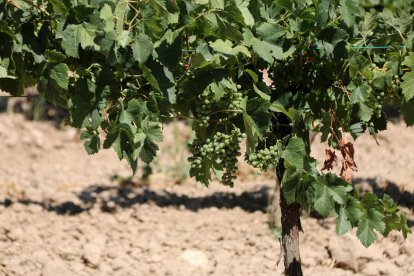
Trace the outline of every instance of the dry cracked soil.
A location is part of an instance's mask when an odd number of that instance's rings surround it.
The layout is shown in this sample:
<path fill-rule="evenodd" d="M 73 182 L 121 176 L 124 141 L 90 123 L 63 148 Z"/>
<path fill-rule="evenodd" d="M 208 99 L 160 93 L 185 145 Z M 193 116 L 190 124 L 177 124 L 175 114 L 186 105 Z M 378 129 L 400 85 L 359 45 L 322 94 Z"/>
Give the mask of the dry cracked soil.
<path fill-rule="evenodd" d="M 1 114 L 0 122 L 0 275 L 43 275 L 47 276 L 84 275 L 282 275 L 282 264 L 277 265 L 280 252 L 279 243 L 269 229 L 267 208 L 270 196 L 274 189 L 274 179 L 267 174 L 261 175 L 242 164 L 240 178 L 232 190 L 215 182 L 208 189 L 181 174 L 186 168 L 184 149 L 177 148 L 178 135 L 186 132 L 184 125 L 165 126 L 166 137 L 151 177 L 145 181 L 139 175 L 130 179 L 131 172 L 125 163 L 119 161 L 113 151 L 107 150 L 92 156 L 87 155 L 78 139 L 78 133 L 70 129 L 58 130 L 49 123 L 25 121 L 21 116 Z M 301 235 L 300 246 L 305 275 L 414 275 L 414 236 L 410 235 L 406 241 L 399 233 L 393 233 L 365 249 L 352 232 L 342 237 L 336 237 L 334 220 L 303 216 L 302 221 L 304 231 Z M 414 203 L 414 129 L 390 123 L 388 132 L 378 136 L 379 147 L 370 136 L 363 137 L 355 143 L 356 159 L 359 169 L 352 180 L 354 184 L 379 194 L 388 193 L 401 205 L 401 210 L 408 215 L 410 227 L 414 226 L 412 210 Z M 314 155 L 321 162 L 324 158 L 324 146 L 316 140 L 313 146 Z M 171 167 L 171 163 L 180 165 Z M 179 175 L 180 181 L 174 180 Z"/>

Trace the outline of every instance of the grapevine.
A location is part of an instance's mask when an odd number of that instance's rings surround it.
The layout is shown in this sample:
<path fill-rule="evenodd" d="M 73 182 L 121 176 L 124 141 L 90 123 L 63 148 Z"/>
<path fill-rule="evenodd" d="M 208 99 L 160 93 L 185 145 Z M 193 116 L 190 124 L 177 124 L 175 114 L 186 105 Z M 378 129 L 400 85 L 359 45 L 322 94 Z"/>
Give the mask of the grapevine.
<path fill-rule="evenodd" d="M 233 186 L 237 171 L 237 159 L 242 139 L 246 140 L 246 162 L 262 170 L 275 167 L 281 186 L 282 228 L 286 275 L 301 275 L 299 250 L 287 250 L 286 246 L 298 245 L 300 225 L 300 210 L 314 210 L 323 216 L 333 215 L 337 224 L 337 234 L 342 235 L 356 227 L 358 237 L 365 246 L 369 246 L 378 238 L 378 234 L 386 235 L 393 230 L 401 231 L 405 237 L 410 232 L 404 215 L 399 213 L 391 198 L 385 196 L 381 198 L 371 193 L 360 194 L 349 182 L 356 167 L 353 144 L 343 138 L 349 133 L 355 140 L 367 131 L 374 136 L 388 127 L 384 107 L 391 106 L 400 111 L 407 125 L 414 126 L 414 0 L 389 1 L 325 0 L 304 1 L 294 0 L 213 0 L 83 1 L 0 0 L 0 89 L 16 96 L 22 95 L 25 88 L 36 84 L 41 97 L 69 111 L 69 124 L 81 130 L 86 151 L 91 154 L 112 147 L 120 159 L 126 159 L 135 174 L 140 162 L 150 163 L 158 152 L 158 143 L 163 140 L 161 125 L 176 117 L 189 119 L 196 137 L 190 146 L 191 175 L 208 187 L 215 174 L 226 185 Z M 320 133 L 322 142 L 328 142 L 326 168 L 329 169 L 336 151 L 340 151 L 345 160 L 340 175 L 318 171 L 309 146 L 309 131 Z M 272 85 L 267 85 L 263 77 L 265 70 Z"/>

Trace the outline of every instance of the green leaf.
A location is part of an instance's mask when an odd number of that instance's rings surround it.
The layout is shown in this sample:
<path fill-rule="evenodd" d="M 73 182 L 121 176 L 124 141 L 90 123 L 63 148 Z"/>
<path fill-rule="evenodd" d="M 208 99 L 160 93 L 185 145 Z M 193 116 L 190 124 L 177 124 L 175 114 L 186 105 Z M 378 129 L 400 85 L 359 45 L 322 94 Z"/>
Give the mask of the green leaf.
<path fill-rule="evenodd" d="M 254 51 L 257 55 L 265 61 L 270 64 L 275 60 L 284 60 L 291 56 L 294 52 L 294 48 L 292 47 L 290 48 L 286 51 L 284 51 L 282 47 L 276 44 L 268 43 L 270 42 L 260 40 L 256 38 L 251 39 L 251 44 Z"/>
<path fill-rule="evenodd" d="M 151 54 L 152 53 L 153 45 L 151 40 L 149 36 L 146 35 L 141 33 L 136 38 L 132 46 L 133 53 L 134 59 L 140 63 L 145 63 Z"/>
<path fill-rule="evenodd" d="M 266 94 L 266 93 L 261 91 L 256 85 L 257 84 L 253 84 L 254 91 L 263 99 L 269 101 L 271 99 L 270 95 Z M 263 88 L 265 88 L 264 86 Z"/>
<path fill-rule="evenodd" d="M 54 80 L 59 87 L 65 90 L 69 89 L 68 88 L 69 78 L 69 67 L 64 63 L 58 63 L 56 64 L 51 64 L 49 71 L 50 75 L 50 78 Z"/>
<path fill-rule="evenodd" d="M 255 122 L 252 118 L 252 117 L 248 115 L 246 111 L 244 111 L 243 114 L 244 127 L 245 127 L 247 138 L 247 151 L 249 152 L 253 152 L 257 144 L 260 134 L 260 132 Z"/>
<path fill-rule="evenodd" d="M 414 70 L 414 53 L 410 53 L 410 55 L 405 57 L 403 64 L 409 67 Z"/>
<path fill-rule="evenodd" d="M 45 68 L 42 73 L 38 80 L 38 87 L 39 93 L 49 101 L 56 106 L 66 107 L 66 101 L 64 98 L 65 91 L 68 89 L 69 75 L 68 77 L 69 70 L 68 66 L 64 63 L 50 63 L 46 64 Z"/>
<path fill-rule="evenodd" d="M 273 102 L 269 109 L 272 111 L 277 112 L 283 113 L 284 114 L 289 118 L 291 122 L 295 122 L 295 121 L 299 120 L 299 114 L 297 110 L 293 108 L 289 108 L 288 112 L 283 105 L 280 102 L 276 101 L 274 102 Z"/>
<path fill-rule="evenodd" d="M 343 204 L 345 204 L 347 192 L 351 191 L 353 187 L 349 186 L 332 186 L 330 187 L 329 188 L 329 192 L 332 197 L 334 200 L 336 202 L 342 205 Z"/>
<path fill-rule="evenodd" d="M 224 0 L 211 0 L 210 3 L 212 7 L 212 8 L 217 9 L 224 9 Z"/>
<path fill-rule="evenodd" d="M 8 75 L 6 68 L 4 68 L 4 67 L 0 65 L 0 78 L 6 78 Z"/>
<path fill-rule="evenodd" d="M 81 25 L 74 25 L 72 24 L 67 26 L 67 28 L 63 31 L 62 36 L 62 47 L 66 53 L 70 57 L 79 58 L 79 49 L 78 51 L 79 44 L 84 50 L 88 47 L 99 48 L 95 44 L 93 40 L 93 36 L 91 36 L 85 28 Z"/>
<path fill-rule="evenodd" d="M 249 69 L 246 69 L 245 72 L 250 76 L 253 81 L 253 83 L 257 83 L 259 79 L 258 74 L 255 72 Z"/>
<path fill-rule="evenodd" d="M 402 113 L 404 117 L 405 123 L 406 121 L 407 126 L 413 126 L 414 124 L 414 101 L 410 101 L 402 106 L 401 109 Z"/>
<path fill-rule="evenodd" d="M 379 201 L 378 196 L 372 193 L 368 192 L 365 192 L 363 196 L 361 202 L 362 206 L 366 209 L 376 208 L 379 204 Z"/>
<path fill-rule="evenodd" d="M 414 96 L 414 71 L 413 71 L 406 73 L 402 78 L 403 81 L 401 85 L 402 91 L 403 94 L 406 101 L 407 101 L 411 100 Z"/>
<path fill-rule="evenodd" d="M 342 207 L 339 212 L 338 216 L 336 220 L 336 233 L 341 236 L 345 234 L 351 230 L 352 228 L 352 226 L 347 214 L 346 209 Z"/>
<path fill-rule="evenodd" d="M 305 144 L 302 139 L 301 139 L 297 137 L 291 137 L 288 144 L 283 152 L 282 156 L 285 160 L 285 162 L 288 166 L 297 168 L 298 169 L 303 169 L 304 167 L 304 159 L 306 152 L 305 148 Z"/>
<path fill-rule="evenodd" d="M 161 129 L 158 123 L 154 122 L 150 122 L 146 128 L 145 127 L 144 132 L 147 138 L 154 142 L 162 142 L 163 140 L 163 134 Z"/>
<path fill-rule="evenodd" d="M 253 26 L 255 22 L 255 21 L 249 9 L 249 4 L 250 0 L 236 0 L 236 3 L 237 7 L 240 11 L 241 12 L 244 19 L 245 24 L 248 26 Z"/>
<path fill-rule="evenodd" d="M 147 138 L 146 140 L 145 138 L 144 144 L 140 152 L 140 157 L 143 161 L 147 163 L 151 163 L 155 157 L 157 152 L 159 148 L 157 144 L 155 144 L 152 140 Z"/>
<path fill-rule="evenodd" d="M 243 53 L 245 56 L 250 57 L 250 53 L 247 48 L 241 45 L 239 45 L 233 48 L 233 44 L 231 41 L 227 40 L 224 41 L 220 39 L 218 39 L 209 44 L 212 49 L 223 54 L 228 55 L 234 56 L 240 54 L 238 53 Z"/>
<path fill-rule="evenodd" d="M 366 105 L 362 103 L 359 104 L 360 108 L 358 114 L 362 121 L 367 122 L 370 120 L 374 113 L 374 110 Z"/>
<path fill-rule="evenodd" d="M 45 55 L 49 62 L 63 62 L 66 58 L 66 56 L 60 52 L 56 50 L 46 50 Z"/>
<path fill-rule="evenodd" d="M 6 22 L 2 21 L 0 21 L 0 33 L 4 33 L 8 35 L 11 38 L 15 40 L 16 38 L 15 34 L 14 33 L 7 24 Z"/>
<path fill-rule="evenodd" d="M 93 121 L 95 126 L 103 120 L 101 109 L 103 105 L 104 107 L 106 102 L 97 91 L 96 85 L 89 79 L 83 78 L 78 80 L 75 84 L 75 90 L 71 94 L 71 98 L 69 104 L 70 113 L 72 121 L 72 125 L 79 128 L 91 126 L 91 116 L 94 115 Z"/>
<path fill-rule="evenodd" d="M 216 18 L 220 36 L 220 38 L 224 40 L 229 39 L 231 39 L 235 41 L 239 41 L 242 40 L 242 36 L 238 28 L 231 24 L 228 20 L 216 13 Z"/>
<path fill-rule="evenodd" d="M 115 26 L 114 16 L 113 15 L 111 6 L 107 4 L 104 4 L 100 12 L 100 18 L 105 21 L 105 25 L 106 25 L 104 29 L 107 32 L 114 30 Z"/>
<path fill-rule="evenodd" d="M 321 0 L 317 7 L 317 21 L 319 25 L 324 26 L 326 26 L 325 25 L 329 18 L 329 13 L 330 3 L 333 1 L 331 0 Z"/>
<path fill-rule="evenodd" d="M 329 191 L 327 186 L 322 184 L 321 184 L 318 179 L 318 183 L 315 187 L 315 196 L 314 205 L 313 205 L 315 209 L 319 214 L 323 216 L 327 216 L 333 208 L 334 206 L 334 201 Z"/>
<path fill-rule="evenodd" d="M 348 197 L 347 199 L 346 206 L 346 213 L 349 220 L 351 221 L 352 225 L 356 225 L 357 221 L 358 223 L 362 214 L 360 207 L 360 204 L 358 200 L 352 197 Z"/>
<path fill-rule="evenodd" d="M 367 83 L 363 83 L 363 84 L 359 86 L 355 89 L 352 91 L 351 98 L 351 103 L 355 104 L 356 103 L 363 103 L 367 100 L 370 95 L 372 89 Z"/>
<path fill-rule="evenodd" d="M 355 23 L 355 18 L 360 15 L 359 14 L 360 12 L 359 8 L 359 4 L 357 1 L 353 0 L 341 0 L 340 3 L 340 12 L 342 20 L 343 20 L 348 27 L 352 27 Z"/>
<path fill-rule="evenodd" d="M 409 226 L 408 227 L 407 218 L 405 215 L 401 214 L 400 217 L 400 229 L 405 239 L 407 238 L 408 233 L 412 233 L 412 232 Z"/>
<path fill-rule="evenodd" d="M 117 126 L 106 133 L 106 135 L 105 139 L 103 143 L 103 148 L 105 149 L 109 149 L 112 145 L 118 139 L 120 139 L 119 130 L 119 129 Z M 118 157 L 119 155 L 117 151 Z"/>
<path fill-rule="evenodd" d="M 276 0 L 276 2 L 279 6 L 284 8 L 290 11 L 291 11 L 293 7 L 293 3 L 292 0 Z"/>
<path fill-rule="evenodd" d="M 63 15 L 67 14 L 67 9 L 63 1 L 59 0 L 49 0 L 49 1 L 52 5 L 54 13 L 59 15 Z"/>
<path fill-rule="evenodd" d="M 295 171 L 287 167 L 282 179 L 281 187 L 283 190 L 285 199 L 289 205 L 296 202 L 300 203 L 301 207 L 306 210 L 309 210 L 307 195 L 306 197 L 307 191 L 311 184 L 315 181 L 313 177 L 304 171 Z"/>
<path fill-rule="evenodd" d="M 81 133 L 80 139 L 85 141 L 84 143 L 84 147 L 87 153 L 91 155 L 92 154 L 99 152 L 100 146 L 100 141 L 99 134 L 92 133 L 88 131 L 85 131 Z"/>
<path fill-rule="evenodd" d="M 124 22 L 126 22 L 126 19 L 128 15 L 129 9 L 129 0 L 117 0 L 116 6 L 115 8 L 114 15 L 116 19 L 116 27 L 117 33 L 121 33 L 124 29 Z"/>
<path fill-rule="evenodd" d="M 384 215 L 374 209 L 369 209 L 364 211 L 359 222 L 357 232 L 357 236 L 363 245 L 366 247 L 370 246 L 377 238 L 377 235 L 374 230 L 378 230 L 382 234 L 385 230 L 385 224 L 383 221 Z"/>

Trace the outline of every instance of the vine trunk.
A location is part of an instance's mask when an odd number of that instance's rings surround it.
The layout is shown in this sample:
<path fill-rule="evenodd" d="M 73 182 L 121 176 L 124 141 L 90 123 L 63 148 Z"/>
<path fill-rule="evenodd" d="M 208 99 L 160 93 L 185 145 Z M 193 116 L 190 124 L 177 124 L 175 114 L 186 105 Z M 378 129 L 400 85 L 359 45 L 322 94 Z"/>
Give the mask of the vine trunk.
<path fill-rule="evenodd" d="M 283 189 L 280 189 L 280 201 L 281 213 L 282 235 L 282 252 L 284 261 L 285 273 L 286 276 L 303 276 L 301 265 L 300 253 L 299 246 L 299 231 L 302 231 L 300 220 L 300 207 L 298 203 L 291 204 L 287 204 L 283 191 Z M 276 169 L 276 173 L 280 184 L 281 183 L 285 170 L 284 163 L 281 159 Z"/>

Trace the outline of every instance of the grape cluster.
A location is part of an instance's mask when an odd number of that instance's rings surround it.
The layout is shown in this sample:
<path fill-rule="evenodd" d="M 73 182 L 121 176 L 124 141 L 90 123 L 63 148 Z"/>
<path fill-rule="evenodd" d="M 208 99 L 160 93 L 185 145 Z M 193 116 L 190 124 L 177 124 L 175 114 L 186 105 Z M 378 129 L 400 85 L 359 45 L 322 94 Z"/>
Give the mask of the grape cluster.
<path fill-rule="evenodd" d="M 121 92 L 126 95 L 132 95 L 136 94 L 139 89 L 139 87 L 135 84 L 129 81 L 127 82 L 126 82 L 125 86 L 122 90 Z"/>
<path fill-rule="evenodd" d="M 196 139 L 192 143 L 189 147 L 193 156 L 188 159 L 192 163 L 191 167 L 194 169 L 202 169 L 207 160 L 215 161 L 221 165 L 224 171 L 222 178 L 223 185 L 234 186 L 233 182 L 236 177 L 235 175 L 237 171 L 237 157 L 240 156 L 240 144 L 245 136 L 237 127 L 228 134 L 217 132 L 212 139 L 206 139 L 204 143 Z"/>
<path fill-rule="evenodd" d="M 272 147 L 262 149 L 248 155 L 246 157 L 247 162 L 254 167 L 259 169 L 262 171 L 266 171 L 269 167 L 274 166 L 276 165 L 278 161 L 280 156 L 279 151 L 280 153 L 281 148 L 280 144 L 278 144 L 271 146 Z"/>
<path fill-rule="evenodd" d="M 224 185 L 233 186 L 235 182 L 233 182 L 236 177 L 237 167 L 237 157 L 241 155 L 240 152 L 240 144 L 245 136 L 246 135 L 241 133 L 240 129 L 236 128 L 237 129 L 233 129 L 229 135 L 219 132 L 215 134 L 214 138 L 215 142 L 213 145 L 214 146 L 219 159 L 221 160 L 223 168 L 225 169 L 224 173 L 222 177 L 222 181 Z"/>
<path fill-rule="evenodd" d="M 401 82 L 399 75 L 394 75 L 393 78 L 391 87 L 394 91 L 399 89 Z"/>
<path fill-rule="evenodd" d="M 230 93 L 229 93 L 227 97 L 228 103 L 229 101 L 228 108 L 231 110 L 235 110 L 240 109 L 240 105 L 243 99 L 243 93 L 240 91 L 236 91 L 238 92 Z M 238 114 L 236 111 L 235 112 L 231 112 L 229 115 L 229 117 L 233 118 L 237 116 Z M 239 85 L 238 88 L 241 88 Z"/>
<path fill-rule="evenodd" d="M 208 126 L 208 123 L 210 119 L 209 113 L 210 115 L 212 108 L 212 103 L 214 100 L 214 95 L 210 89 L 206 89 L 203 93 L 198 96 L 198 99 L 196 107 L 197 116 L 200 120 L 198 124 L 199 124 L 200 127 L 204 127 Z"/>

